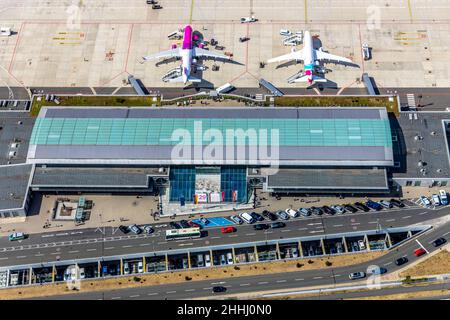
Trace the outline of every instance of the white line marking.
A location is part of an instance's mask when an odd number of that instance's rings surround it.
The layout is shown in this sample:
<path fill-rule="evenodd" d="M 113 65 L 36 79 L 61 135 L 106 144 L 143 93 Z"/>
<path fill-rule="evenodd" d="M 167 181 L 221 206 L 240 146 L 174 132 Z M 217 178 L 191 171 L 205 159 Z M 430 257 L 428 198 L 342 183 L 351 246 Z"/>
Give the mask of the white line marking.
<path fill-rule="evenodd" d="M 290 232 L 292 230 L 281 230 L 281 232 Z"/>
<path fill-rule="evenodd" d="M 168 293 L 166 294 L 176 293 L 176 291 L 170 291 L 165 293 Z"/>
<path fill-rule="evenodd" d="M 384 266 L 387 266 L 393 263 L 391 262 L 384 264 Z"/>
<path fill-rule="evenodd" d="M 246 283 L 248 284 L 240 284 L 240 286 L 249 286 L 251 284 Z"/>
<path fill-rule="evenodd" d="M 15 258 L 19 259 L 24 258 L 27 256 L 18 256 Z"/>
<path fill-rule="evenodd" d="M 268 282 L 258 282 L 259 285 L 268 284 Z"/>
<path fill-rule="evenodd" d="M 333 227 L 343 227 L 343 224 L 339 224 L 337 225 L 333 225 Z"/>
<path fill-rule="evenodd" d="M 308 228 L 298 228 L 299 231 L 306 230 L 308 230 Z"/>
<path fill-rule="evenodd" d="M 286 280 L 278 280 L 275 282 L 280 283 L 286 282 Z"/>
<path fill-rule="evenodd" d="M 195 291 L 195 289 L 187 289 L 184 291 L 189 292 Z"/>
<path fill-rule="evenodd" d="M 293 279 L 296 281 L 303 281 L 305 279 L 301 278 L 297 278 L 299 279 Z"/>
<path fill-rule="evenodd" d="M 58 233 L 60 234 L 56 234 L 56 236 L 65 236 L 70 234 L 68 233 Z"/>
<path fill-rule="evenodd" d="M 116 247 L 105 247 L 107 248 L 103 248 L 106 250 L 114 249 Z"/>
<path fill-rule="evenodd" d="M 141 295 L 131 295 L 130 298 L 140 297 L 139 296 Z"/>
<path fill-rule="evenodd" d="M 7 257 L 4 257 L 0 258 L 0 260 L 7 260 L 9 258 Z"/>
<path fill-rule="evenodd" d="M 148 243 L 144 243 L 140 244 L 140 246 L 147 246 L 151 244 Z"/>
<path fill-rule="evenodd" d="M 44 254 L 35 254 L 35 256 L 44 256 Z"/>
<path fill-rule="evenodd" d="M 203 290 L 211 290 L 213 288 L 211 287 L 206 287 L 208 288 L 203 288 Z"/>
<path fill-rule="evenodd" d="M 449 234 L 450 234 L 450 232 L 447 232 L 441 236 L 445 236 Z"/>
<path fill-rule="evenodd" d="M 251 233 L 247 234 L 244 235 L 248 236 L 257 235 L 255 234 L 257 233 Z"/>
<path fill-rule="evenodd" d="M 390 219 L 386 220 L 386 222 L 392 222 L 396 220 L 397 219 Z"/>
<path fill-rule="evenodd" d="M 214 236 L 216 237 L 211 237 L 211 239 L 218 239 L 222 237 Z"/>
<path fill-rule="evenodd" d="M 313 277 L 313 279 L 322 279 L 324 277 Z"/>
<path fill-rule="evenodd" d="M 69 253 L 77 253 L 80 251 L 78 250 L 74 250 L 72 251 L 67 252 Z"/>
<path fill-rule="evenodd" d="M 149 293 L 146 295 L 150 296 L 154 295 L 158 295 L 158 293 Z"/>
<path fill-rule="evenodd" d="M 121 299 L 121 297 L 113 297 L 110 299 L 114 300 L 117 299 Z"/>
<path fill-rule="evenodd" d="M 91 251 L 95 251 L 98 249 L 93 248 L 91 249 L 87 249 L 86 251 L 90 252 Z"/>
<path fill-rule="evenodd" d="M 126 246 L 122 246 L 122 248 L 129 248 L 133 246 L 130 245 L 124 245 Z"/>
<path fill-rule="evenodd" d="M 55 236 L 52 234 L 50 235 L 44 235 L 40 236 L 43 238 L 51 237 Z"/>
<path fill-rule="evenodd" d="M 407 219 L 412 217 L 410 216 L 406 216 L 402 217 L 402 219 Z"/>
<path fill-rule="evenodd" d="M 429 251 L 420 243 L 418 239 L 414 240 L 419 244 L 420 248 L 421 246 L 423 250 L 424 249 L 427 254 L 429 254 Z"/>
<path fill-rule="evenodd" d="M 232 234 L 234 235 L 230 235 L 227 237 L 237 237 L 239 235 L 236 234 Z"/>
<path fill-rule="evenodd" d="M 370 221 L 372 222 L 368 222 L 368 224 L 376 224 L 378 222 L 376 221 Z"/>

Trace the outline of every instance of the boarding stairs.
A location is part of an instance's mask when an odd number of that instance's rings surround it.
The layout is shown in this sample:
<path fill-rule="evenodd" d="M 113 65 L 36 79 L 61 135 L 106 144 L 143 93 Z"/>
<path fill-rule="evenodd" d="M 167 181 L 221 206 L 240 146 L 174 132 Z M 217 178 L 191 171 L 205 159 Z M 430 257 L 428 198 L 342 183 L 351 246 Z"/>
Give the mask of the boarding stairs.
<path fill-rule="evenodd" d="M 162 78 L 163 83 L 164 82 L 168 82 L 173 79 L 175 79 L 181 76 L 182 75 L 182 71 L 181 67 L 176 67 L 178 68 L 175 68 L 166 73 Z"/>

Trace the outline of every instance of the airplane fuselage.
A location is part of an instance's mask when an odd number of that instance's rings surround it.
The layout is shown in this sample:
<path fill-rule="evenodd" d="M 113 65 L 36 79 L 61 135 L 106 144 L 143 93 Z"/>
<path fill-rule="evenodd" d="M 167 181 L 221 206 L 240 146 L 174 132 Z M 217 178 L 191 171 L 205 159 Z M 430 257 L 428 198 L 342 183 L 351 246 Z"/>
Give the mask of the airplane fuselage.
<path fill-rule="evenodd" d="M 182 64 L 182 79 L 184 83 L 185 84 L 186 84 L 189 78 L 191 71 L 192 64 L 193 58 L 193 31 L 191 26 L 187 25 L 184 29 L 183 43 L 182 46 L 181 50 Z"/>
<path fill-rule="evenodd" d="M 313 75 L 317 59 L 315 53 L 313 45 L 313 41 L 311 35 L 309 31 L 305 31 L 304 34 L 304 48 L 303 48 L 305 56 L 304 57 L 304 67 L 305 73 L 308 77 L 308 81 L 311 85 L 313 82 Z"/>

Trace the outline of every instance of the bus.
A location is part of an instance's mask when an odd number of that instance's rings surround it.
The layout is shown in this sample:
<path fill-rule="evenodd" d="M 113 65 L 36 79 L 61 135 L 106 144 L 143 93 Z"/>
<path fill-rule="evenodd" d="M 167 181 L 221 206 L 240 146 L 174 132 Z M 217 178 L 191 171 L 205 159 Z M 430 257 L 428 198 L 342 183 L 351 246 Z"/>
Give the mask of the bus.
<path fill-rule="evenodd" d="M 166 230 L 166 240 L 181 239 L 187 239 L 200 238 L 201 236 L 200 228 L 196 227 L 194 228 L 188 228 L 178 229 Z"/>

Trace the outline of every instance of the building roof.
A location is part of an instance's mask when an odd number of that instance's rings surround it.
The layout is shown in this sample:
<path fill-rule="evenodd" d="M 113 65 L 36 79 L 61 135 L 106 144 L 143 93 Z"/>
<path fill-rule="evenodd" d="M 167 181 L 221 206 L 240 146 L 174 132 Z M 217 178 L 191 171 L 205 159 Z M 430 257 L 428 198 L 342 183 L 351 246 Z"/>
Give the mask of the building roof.
<path fill-rule="evenodd" d="M 450 122 L 450 114 L 443 112 L 402 112 L 398 118 L 393 120 L 391 125 L 394 138 L 394 157 L 397 167 L 392 169 L 394 179 L 402 178 L 407 179 L 437 179 L 441 178 L 447 180 L 450 175 L 450 166 L 448 142 L 444 125 L 445 122 Z"/>
<path fill-rule="evenodd" d="M 18 209 L 23 208 L 27 194 L 28 194 L 29 188 L 30 175 L 31 175 L 33 166 L 28 164 L 17 164 L 15 165 L 10 165 L 0 166 L 0 210 Z"/>
<path fill-rule="evenodd" d="M 278 150 L 280 164 L 301 165 L 327 164 L 354 165 L 373 165 L 388 166 L 393 164 L 391 133 L 387 113 L 384 108 L 217 108 L 182 108 L 43 108 L 33 129 L 27 161 L 35 163 L 83 163 L 134 164 L 211 164 L 206 161 L 215 160 L 214 164 L 264 164 L 271 163 L 271 150 Z M 211 135 L 217 152 L 207 153 L 210 142 Z M 243 139 L 230 137 L 229 132 L 239 134 Z M 176 147 L 183 146 L 184 153 L 175 153 Z M 217 141 L 218 136 L 225 141 Z"/>
<path fill-rule="evenodd" d="M 303 191 L 332 190 L 346 190 L 354 192 L 367 192 L 367 190 L 388 190 L 388 183 L 385 169 L 358 168 L 340 169 L 307 168 L 293 169 L 281 168 L 275 174 L 267 176 L 267 189 L 272 190 L 299 190 Z"/>

